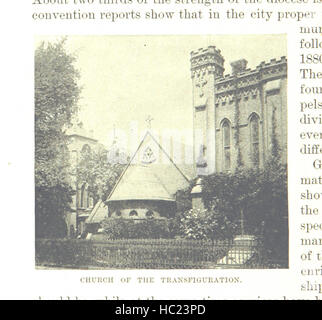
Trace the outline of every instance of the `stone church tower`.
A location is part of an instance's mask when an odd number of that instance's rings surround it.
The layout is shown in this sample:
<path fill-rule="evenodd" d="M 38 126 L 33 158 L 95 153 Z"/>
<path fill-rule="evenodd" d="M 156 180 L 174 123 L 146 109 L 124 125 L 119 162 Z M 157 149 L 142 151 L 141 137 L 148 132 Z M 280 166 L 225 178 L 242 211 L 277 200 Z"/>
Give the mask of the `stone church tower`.
<path fill-rule="evenodd" d="M 215 46 L 191 52 L 191 73 L 193 93 L 194 141 L 194 157 L 196 176 L 207 175 L 216 172 L 232 172 L 238 167 L 243 166 L 248 167 L 257 166 L 261 167 L 270 154 L 273 140 L 277 141 L 281 151 L 282 160 L 285 164 L 287 160 L 287 61 L 284 56 L 279 60 L 273 59 L 267 63 L 263 62 L 253 70 L 247 68 L 247 61 L 242 59 L 231 63 L 232 74 L 224 75 L 224 58 Z"/>
<path fill-rule="evenodd" d="M 214 90 L 217 78 L 223 76 L 224 68 L 224 60 L 219 49 L 218 51 L 215 46 L 210 46 L 207 48 L 191 52 L 191 73 L 193 88 L 193 99 L 194 135 L 193 139 L 194 147 L 194 162 L 197 167 L 197 173 L 204 174 L 210 173 L 215 171 L 215 156 L 216 152 L 215 135 L 215 92 Z"/>

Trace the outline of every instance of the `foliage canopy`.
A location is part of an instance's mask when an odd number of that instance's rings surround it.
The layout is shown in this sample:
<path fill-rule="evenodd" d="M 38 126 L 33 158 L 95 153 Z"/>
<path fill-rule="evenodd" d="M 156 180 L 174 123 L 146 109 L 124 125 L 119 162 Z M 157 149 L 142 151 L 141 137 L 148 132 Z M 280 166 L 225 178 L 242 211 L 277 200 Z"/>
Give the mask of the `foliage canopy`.
<path fill-rule="evenodd" d="M 168 238 L 172 238 L 172 232 L 171 220 L 165 219 L 142 219 L 138 221 L 133 219 L 111 218 L 107 218 L 103 221 L 102 225 L 105 235 L 109 239 L 153 239 Z"/>
<path fill-rule="evenodd" d="M 205 210 L 192 209 L 181 212 L 181 228 L 185 237 L 199 239 L 214 239 L 231 238 L 238 233 L 246 233 L 262 237 L 266 256 L 270 259 L 277 260 L 282 260 L 287 257 L 288 245 L 288 207 L 287 184 L 287 169 L 286 165 L 282 165 L 276 158 L 272 157 L 267 162 L 264 168 L 246 169 L 238 170 L 233 173 L 216 173 L 203 178 L 203 201 L 205 205 Z M 240 229 L 243 224 L 243 230 Z"/>
<path fill-rule="evenodd" d="M 71 123 L 72 115 L 76 112 L 80 91 L 77 82 L 79 74 L 74 65 L 75 57 L 67 53 L 65 49 L 65 39 L 55 43 L 41 43 L 35 51 L 35 152 L 35 189 L 36 237 L 52 237 L 63 236 L 66 232 L 63 217 L 64 211 L 69 208 L 72 192 L 67 178 L 69 167 L 67 144 L 66 137 L 64 131 Z"/>
<path fill-rule="evenodd" d="M 118 162 L 112 163 L 108 161 L 108 151 L 103 148 L 98 148 L 98 151 L 86 149 L 82 151 L 80 157 L 77 169 L 77 174 L 78 184 L 87 183 L 90 187 L 90 192 L 92 196 L 95 204 L 101 198 L 104 202 L 111 191 L 117 180 L 123 170 L 125 165 Z"/>

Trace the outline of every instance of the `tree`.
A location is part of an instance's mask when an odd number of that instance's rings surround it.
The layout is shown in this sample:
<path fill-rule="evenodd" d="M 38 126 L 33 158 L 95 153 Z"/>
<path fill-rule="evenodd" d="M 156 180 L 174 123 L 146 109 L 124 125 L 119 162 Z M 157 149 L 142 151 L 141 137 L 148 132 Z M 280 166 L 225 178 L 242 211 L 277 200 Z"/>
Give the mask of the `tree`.
<path fill-rule="evenodd" d="M 185 237 L 199 239 L 231 238 L 241 231 L 241 210 L 244 215 L 244 232 L 259 236 L 262 240 L 265 256 L 269 261 L 287 262 L 288 250 L 288 208 L 287 185 L 287 167 L 280 162 L 280 156 L 278 150 L 273 150 L 271 155 L 263 168 L 247 169 L 239 170 L 233 173 L 217 173 L 203 177 L 203 201 L 205 205 L 205 210 L 185 209 L 181 216 L 181 228 Z M 278 148 L 277 144 L 272 148 Z"/>
<path fill-rule="evenodd" d="M 66 229 L 63 218 L 65 211 L 69 208 L 72 192 L 68 179 L 69 173 L 69 166 L 66 136 L 64 134 L 64 130 L 70 125 L 72 116 L 77 110 L 77 104 L 80 92 L 77 82 L 79 75 L 73 64 L 75 60 L 73 56 L 67 53 L 65 49 L 66 38 L 56 43 L 41 43 L 35 51 L 35 201 L 36 237 L 51 237 L 64 236 Z"/>
<path fill-rule="evenodd" d="M 124 168 L 126 164 L 118 163 L 119 162 L 111 163 L 108 160 L 108 153 L 105 149 L 101 148 L 97 151 L 93 150 L 85 149 L 81 152 L 80 159 L 77 170 L 77 174 L 78 184 L 88 183 L 91 194 L 95 203 L 101 199 L 105 201 L 108 195 L 111 191 Z"/>
<path fill-rule="evenodd" d="M 281 149 L 277 135 L 276 107 L 273 104 L 272 117 L 272 124 L 271 139 L 270 154 L 265 165 L 263 177 L 263 208 L 266 209 L 262 211 L 264 248 L 268 257 L 273 260 L 282 261 L 288 256 L 288 203 L 287 180 L 287 165 L 283 164 L 282 163 Z"/>

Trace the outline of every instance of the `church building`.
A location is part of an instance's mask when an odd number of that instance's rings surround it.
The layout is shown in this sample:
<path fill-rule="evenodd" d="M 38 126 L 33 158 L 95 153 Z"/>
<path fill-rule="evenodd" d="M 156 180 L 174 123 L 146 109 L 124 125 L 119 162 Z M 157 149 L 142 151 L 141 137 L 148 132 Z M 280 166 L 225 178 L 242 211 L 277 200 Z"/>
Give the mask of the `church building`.
<path fill-rule="evenodd" d="M 128 165 L 123 172 L 107 200 L 108 212 L 108 216 L 113 218 L 138 219 L 154 218 L 158 219 L 174 217 L 176 210 L 176 202 L 175 195 L 178 190 L 183 189 L 189 186 L 189 180 L 148 130 Z"/>
<path fill-rule="evenodd" d="M 72 198 L 71 210 L 65 213 L 65 220 L 67 227 L 67 235 L 72 238 L 82 234 L 85 229 L 85 222 L 92 210 L 94 205 L 90 190 L 90 186 L 84 181 L 79 181 L 77 169 L 84 153 L 88 153 L 92 151 L 96 151 L 103 147 L 93 136 L 93 132 L 89 132 L 83 127 L 82 123 L 76 123 L 65 132 L 68 139 L 68 149 L 71 168 L 69 179 L 72 187 L 75 193 Z"/>
<path fill-rule="evenodd" d="M 193 102 L 192 110 L 193 120 L 193 159 L 194 173 L 188 178 L 148 130 L 147 132 L 105 203 L 101 202 L 96 206 L 87 220 L 88 224 L 98 225 L 105 217 L 132 219 L 161 218 L 174 217 L 176 210 L 176 202 L 175 195 L 177 191 L 187 188 L 192 178 L 199 177 L 196 184 L 191 193 L 193 208 L 202 208 L 202 176 L 220 172 L 233 172 L 238 167 L 262 167 L 271 154 L 273 139 L 278 142 L 281 152 L 281 159 L 284 164 L 287 160 L 287 61 L 284 56 L 279 60 L 273 59 L 268 62 L 263 62 L 254 69 L 247 69 L 247 60 L 243 59 L 231 63 L 232 73 L 224 76 L 224 59 L 220 50 L 213 46 L 191 52 L 191 71 Z"/>
<path fill-rule="evenodd" d="M 254 69 L 248 69 L 246 59 L 231 62 L 232 73 L 224 76 L 224 58 L 219 50 L 214 45 L 191 52 L 191 72 L 193 96 L 194 150 L 194 159 L 196 176 L 208 175 L 217 172 L 233 172 L 238 166 L 252 167 L 257 166 L 262 167 L 271 152 L 273 134 L 278 142 L 283 163 L 287 162 L 287 61 L 284 56 L 279 60 L 273 59 L 268 62 L 263 62 Z"/>
<path fill-rule="evenodd" d="M 107 218 L 136 220 L 138 222 L 143 219 L 156 219 L 160 220 L 174 217 L 177 210 L 176 195 L 177 191 L 188 187 L 193 176 L 193 165 L 184 163 L 185 155 L 184 150 L 175 156 L 173 143 L 162 145 L 160 143 L 161 136 L 156 138 L 152 133 L 151 130 L 147 130 L 132 157 L 123 171 L 111 192 L 105 202 L 99 201 L 95 206 L 86 220 L 86 230 L 90 233 L 95 233 L 100 230 L 100 225 L 103 220 Z M 179 144 L 181 150 L 188 146 Z M 169 142 L 174 142 L 171 138 Z M 190 148 L 186 150 L 190 153 Z"/>

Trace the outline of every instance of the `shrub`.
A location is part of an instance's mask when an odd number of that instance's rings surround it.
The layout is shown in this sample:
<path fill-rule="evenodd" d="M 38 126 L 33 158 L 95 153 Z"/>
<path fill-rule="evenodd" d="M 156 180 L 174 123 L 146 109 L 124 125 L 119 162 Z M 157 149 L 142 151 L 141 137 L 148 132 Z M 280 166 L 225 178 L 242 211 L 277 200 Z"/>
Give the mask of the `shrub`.
<path fill-rule="evenodd" d="M 171 238 L 170 223 L 167 219 L 146 219 L 138 220 L 132 219 L 110 218 L 106 218 L 102 223 L 102 228 L 104 229 L 104 233 L 107 239 L 152 239 L 167 238 Z"/>
<path fill-rule="evenodd" d="M 74 266 L 76 267 L 89 265 L 91 261 L 92 251 L 92 244 L 89 242 L 84 240 L 64 239 L 37 239 L 36 242 L 36 246 L 35 250 L 36 254 L 36 265 L 45 264 L 53 264 L 59 266 Z"/>
<path fill-rule="evenodd" d="M 232 223 L 240 227 L 241 223 L 241 212 L 243 212 L 244 228 L 243 232 L 263 237 L 263 241 L 264 249 L 269 259 L 278 260 L 287 259 L 288 249 L 288 206 L 287 183 L 287 166 L 280 164 L 275 158 L 270 158 L 267 162 L 264 168 L 238 170 L 234 173 L 217 173 L 203 178 L 203 200 L 208 213 L 201 214 L 205 223 L 211 224 L 213 213 L 221 213 L 218 220 L 223 227 L 231 230 L 222 230 L 224 233 L 229 235 L 230 231 L 235 232 L 240 232 L 242 231 L 232 228 Z M 197 235 L 199 231 L 195 230 Z M 211 229 L 208 225 L 207 229 Z"/>
<path fill-rule="evenodd" d="M 174 269 L 209 268 L 214 266 L 218 260 L 222 258 L 226 253 L 231 243 L 222 241 L 215 243 L 208 241 L 165 239 L 129 239 L 92 241 L 75 239 L 68 240 L 58 239 L 49 240 L 45 239 L 38 239 L 36 242 L 36 264 L 38 265 L 74 268 L 100 268 L 119 268 L 124 269 L 128 268 L 151 269 Z"/>
<path fill-rule="evenodd" d="M 235 232 L 236 228 L 236 224 L 230 221 L 227 217 L 212 210 L 206 209 L 202 210 L 198 209 L 190 209 L 184 213 L 181 219 L 181 229 L 186 238 L 191 239 L 206 239 L 210 240 L 221 239 L 227 239 L 232 238 Z"/>

